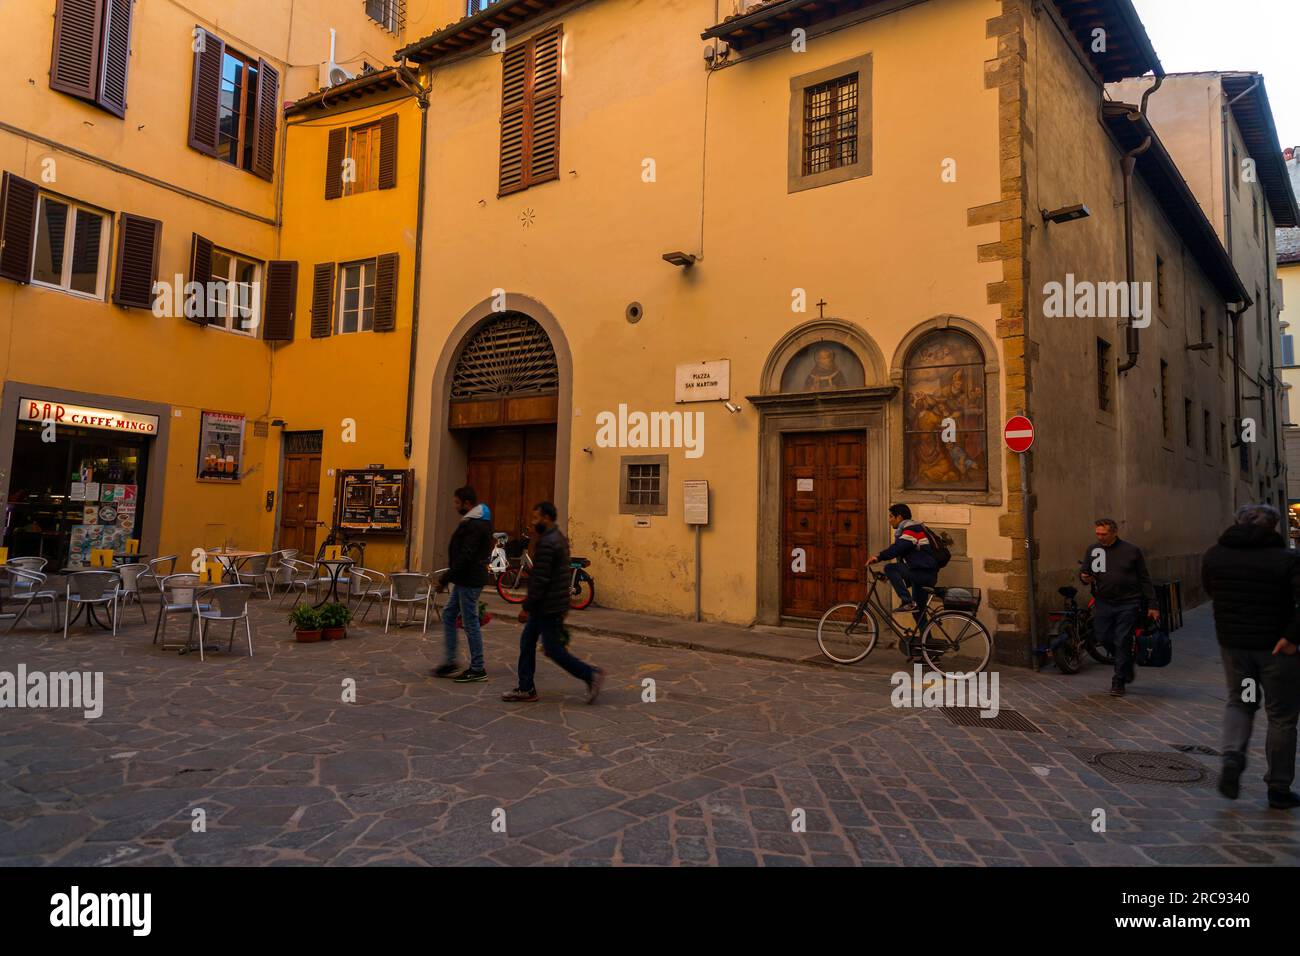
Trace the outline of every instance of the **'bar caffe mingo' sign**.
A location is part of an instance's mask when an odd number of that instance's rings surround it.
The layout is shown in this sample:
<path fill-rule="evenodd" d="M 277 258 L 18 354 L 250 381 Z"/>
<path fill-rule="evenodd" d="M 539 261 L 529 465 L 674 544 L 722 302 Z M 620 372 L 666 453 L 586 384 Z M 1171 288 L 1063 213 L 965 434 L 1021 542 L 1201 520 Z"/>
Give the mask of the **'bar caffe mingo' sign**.
<path fill-rule="evenodd" d="M 675 401 L 676 403 L 730 400 L 729 380 L 730 374 L 730 361 L 726 359 L 717 361 L 683 364 L 676 367 Z"/>
<path fill-rule="evenodd" d="M 157 416 L 53 402 L 20 398 L 19 407 L 19 420 L 43 423 L 51 421 L 56 425 L 63 425 L 92 428 L 157 436 L 160 421 Z"/>

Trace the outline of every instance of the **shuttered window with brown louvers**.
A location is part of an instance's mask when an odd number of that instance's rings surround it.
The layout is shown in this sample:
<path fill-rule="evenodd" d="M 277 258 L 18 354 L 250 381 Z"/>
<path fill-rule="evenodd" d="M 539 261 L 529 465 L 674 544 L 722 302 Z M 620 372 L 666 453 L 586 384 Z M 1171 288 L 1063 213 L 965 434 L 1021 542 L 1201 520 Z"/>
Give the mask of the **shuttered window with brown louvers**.
<path fill-rule="evenodd" d="M 0 277 L 27 284 L 31 279 L 36 231 L 39 190 L 35 184 L 5 171 L 0 179 Z"/>
<path fill-rule="evenodd" d="M 279 110 L 278 106 L 279 90 L 279 72 L 264 60 L 259 60 L 254 123 L 254 135 L 252 159 L 252 172 L 263 179 L 274 180 L 275 148 Z"/>
<path fill-rule="evenodd" d="M 395 253 L 377 256 L 374 315 L 372 329 L 377 332 L 386 332 L 396 330 L 397 284 L 399 261 L 399 255 Z"/>
<path fill-rule="evenodd" d="M 225 44 L 221 38 L 200 28 L 195 28 L 194 43 L 198 48 L 195 52 L 191 96 L 189 143 L 191 147 L 207 155 L 215 157 L 218 153 L 219 135 L 219 104 Z"/>
<path fill-rule="evenodd" d="M 311 336 L 315 338 L 329 337 L 332 331 L 333 317 L 334 285 L 335 263 L 315 264 L 314 270 L 312 298 Z"/>
<path fill-rule="evenodd" d="M 559 160 L 562 28 L 556 27 L 506 51 L 503 57 L 503 80 L 500 157 L 499 197 L 536 184 L 558 178 Z"/>
<path fill-rule="evenodd" d="M 292 341 L 294 337 L 299 265 L 297 261 L 270 261 L 267 266 L 267 287 L 264 311 L 264 339 L 271 341 Z"/>
<path fill-rule="evenodd" d="M 194 232 L 192 236 L 192 243 L 188 281 L 199 283 L 200 289 L 199 298 L 193 311 L 197 314 L 190 315 L 190 309 L 184 309 L 184 317 L 200 325 L 208 325 L 210 318 L 209 314 L 210 304 L 208 294 L 209 284 L 212 280 L 212 261 L 214 244 L 210 240 Z"/>
<path fill-rule="evenodd" d="M 162 224 L 159 220 L 126 213 L 120 215 L 112 301 L 115 305 L 132 308 L 152 309 L 154 301 L 154 285 L 157 280 Z M 178 306 L 183 308 L 183 299 Z"/>
<path fill-rule="evenodd" d="M 100 75 L 100 60 L 103 41 L 103 0 L 58 0 L 55 12 L 50 84 L 52 89 L 84 99 L 93 101 L 97 94 Z"/>
<path fill-rule="evenodd" d="M 327 153 L 324 185 L 325 199 L 328 200 L 340 198 L 343 193 L 343 182 L 344 162 L 346 158 L 348 130 L 345 126 L 330 130 Z"/>
<path fill-rule="evenodd" d="M 129 66 L 133 0 L 105 0 L 105 17 L 101 58 L 101 74 L 98 86 L 96 103 L 118 117 L 124 117 L 126 110 L 127 77 Z"/>
<path fill-rule="evenodd" d="M 397 170 L 398 116 L 390 113 L 380 121 L 380 151 L 378 185 L 378 189 L 391 189 L 396 187 Z"/>

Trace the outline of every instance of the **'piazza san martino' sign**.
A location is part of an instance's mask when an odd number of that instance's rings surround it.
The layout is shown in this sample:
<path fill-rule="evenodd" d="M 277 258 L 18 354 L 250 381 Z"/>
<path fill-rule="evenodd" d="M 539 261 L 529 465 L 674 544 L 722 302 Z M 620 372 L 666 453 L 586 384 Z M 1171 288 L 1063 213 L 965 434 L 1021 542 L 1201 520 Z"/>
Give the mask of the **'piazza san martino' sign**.
<path fill-rule="evenodd" d="M 675 402 L 725 401 L 730 398 L 729 379 L 730 361 L 725 359 L 717 361 L 685 364 L 676 366 Z"/>
<path fill-rule="evenodd" d="M 43 423 L 51 420 L 56 425 L 63 425 L 101 429 L 154 436 L 158 435 L 159 421 L 157 416 L 53 402 L 20 398 L 19 407 L 19 420 Z"/>

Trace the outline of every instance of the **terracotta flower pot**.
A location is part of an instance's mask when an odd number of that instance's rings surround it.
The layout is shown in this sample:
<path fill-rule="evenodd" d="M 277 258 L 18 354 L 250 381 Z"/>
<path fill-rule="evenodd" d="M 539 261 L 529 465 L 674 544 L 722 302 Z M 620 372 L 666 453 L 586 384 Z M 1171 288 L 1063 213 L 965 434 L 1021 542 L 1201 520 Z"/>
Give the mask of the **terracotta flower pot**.
<path fill-rule="evenodd" d="M 322 629 L 321 636 L 321 640 L 340 640 L 346 637 L 346 626 L 340 626 L 338 627 L 326 627 Z"/>
<path fill-rule="evenodd" d="M 304 631 L 305 630 L 295 630 L 295 635 L 298 642 L 307 643 L 320 642 L 322 633 L 321 630 Z"/>

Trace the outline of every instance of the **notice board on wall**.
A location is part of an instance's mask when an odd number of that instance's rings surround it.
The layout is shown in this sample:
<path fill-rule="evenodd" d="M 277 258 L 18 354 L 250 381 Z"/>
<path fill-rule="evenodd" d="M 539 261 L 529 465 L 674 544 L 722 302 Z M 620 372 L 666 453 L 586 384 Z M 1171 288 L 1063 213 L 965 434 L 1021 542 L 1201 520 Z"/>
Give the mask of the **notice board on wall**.
<path fill-rule="evenodd" d="M 343 528 L 353 532 L 380 534 L 403 534 L 408 530 L 413 472 L 409 470 L 342 470 L 338 471 L 337 522 Z"/>

